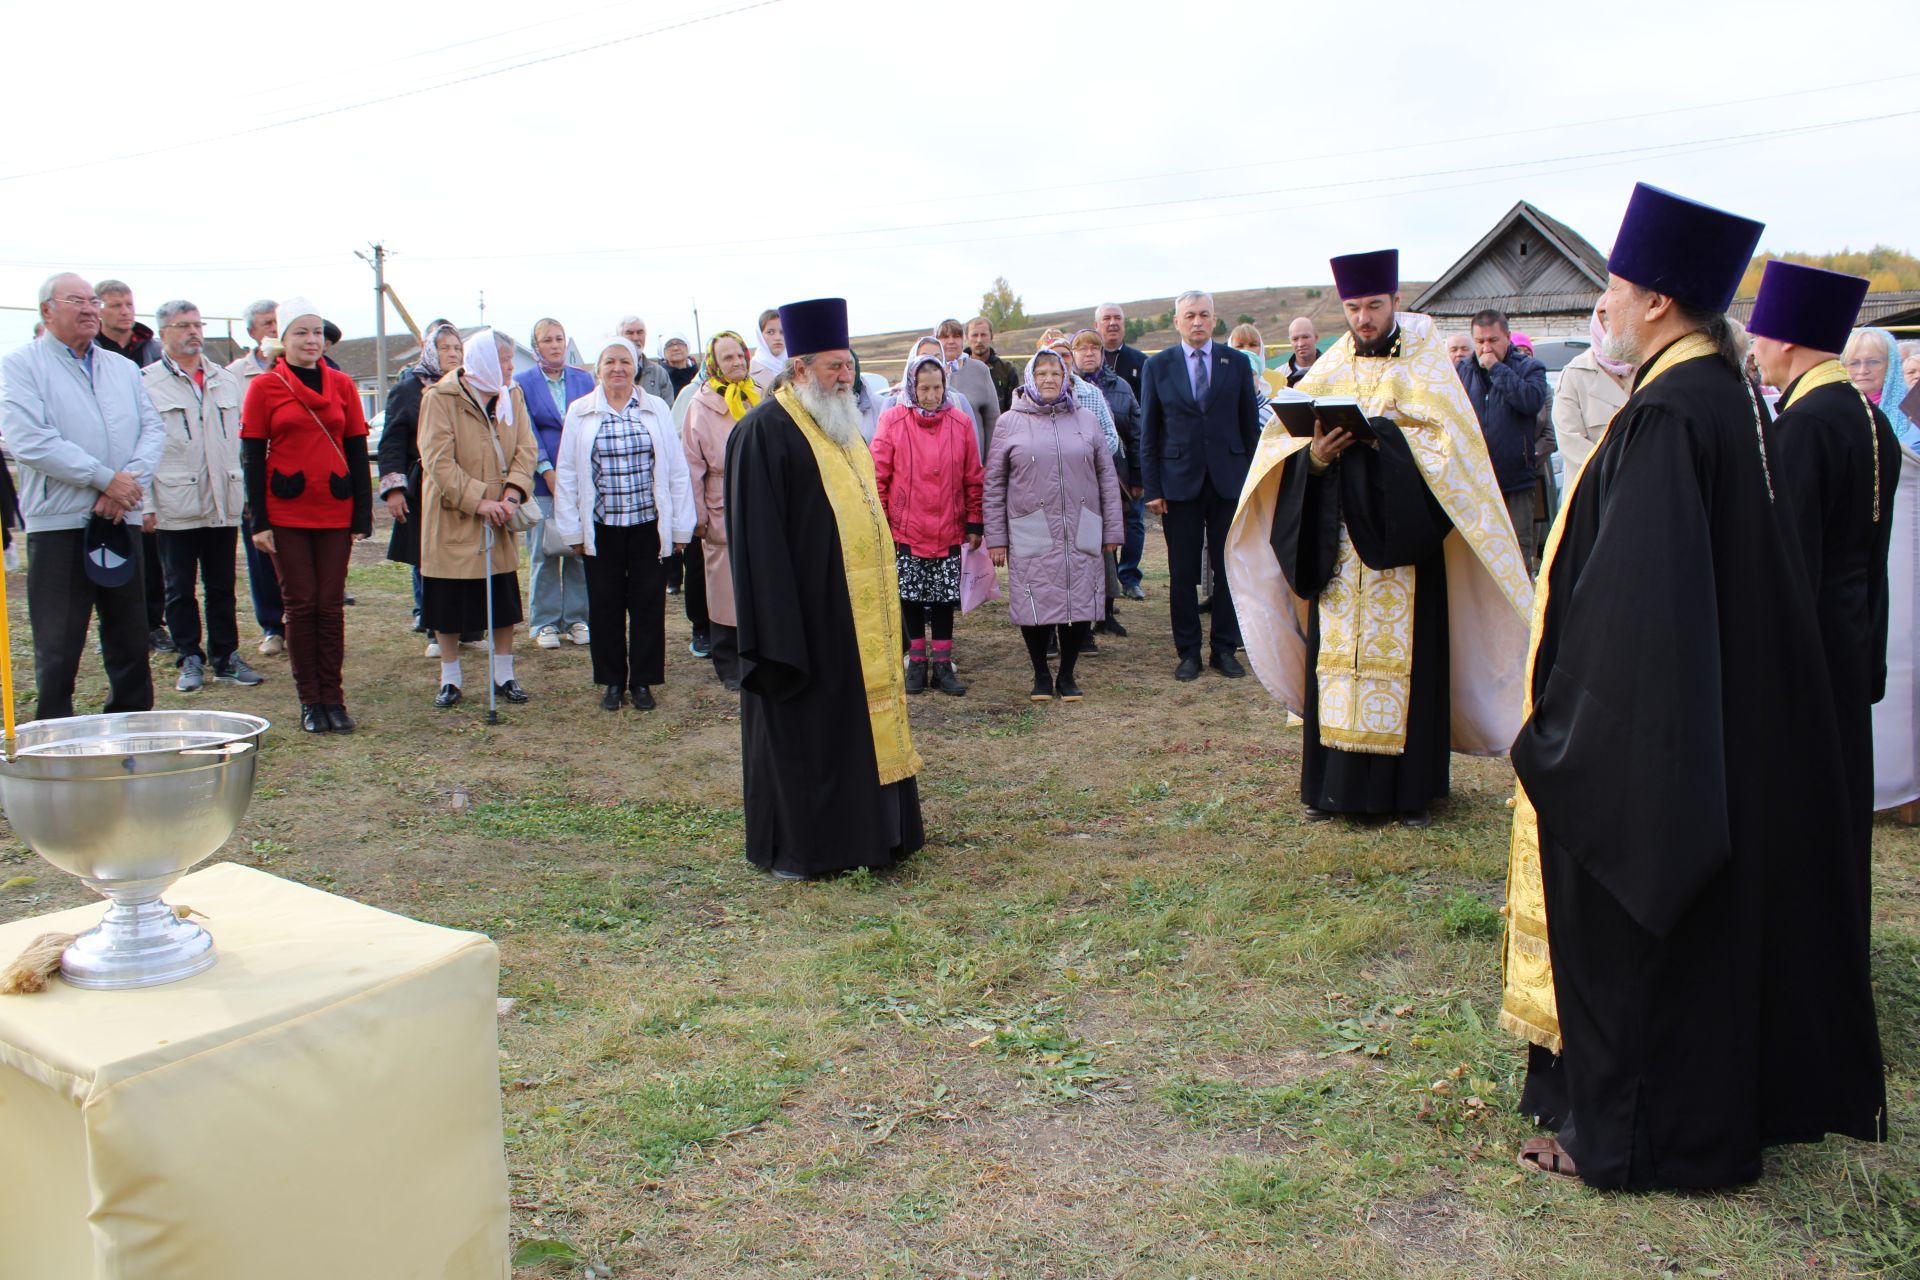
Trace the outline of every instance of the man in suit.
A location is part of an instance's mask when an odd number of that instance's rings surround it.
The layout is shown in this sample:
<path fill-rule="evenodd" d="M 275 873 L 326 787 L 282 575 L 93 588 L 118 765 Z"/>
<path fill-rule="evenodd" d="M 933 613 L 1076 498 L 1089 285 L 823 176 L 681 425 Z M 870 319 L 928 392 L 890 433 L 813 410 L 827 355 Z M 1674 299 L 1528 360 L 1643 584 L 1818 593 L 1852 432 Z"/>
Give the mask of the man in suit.
<path fill-rule="evenodd" d="M 1141 470 L 1147 509 L 1162 517 L 1171 571 L 1170 600 L 1174 637 L 1180 657 L 1175 678 L 1187 682 L 1199 677 L 1202 634 L 1196 594 L 1203 545 L 1215 569 L 1209 665 L 1230 679 L 1245 675 L 1235 656 L 1241 637 L 1222 557 L 1226 536 L 1261 431 L 1251 361 L 1212 340 L 1215 319 L 1213 299 L 1206 293 L 1190 291 L 1176 299 L 1174 313 L 1181 344 L 1149 357 L 1142 372 L 1143 410 Z"/>
<path fill-rule="evenodd" d="M 1106 367 L 1127 382 L 1138 402 L 1142 397 L 1142 374 L 1147 358 L 1143 352 L 1125 343 L 1125 316 L 1122 308 L 1116 303 L 1103 303 L 1094 312 L 1094 329 L 1101 339 L 1103 360 Z M 1117 563 L 1117 574 L 1124 596 L 1135 600 L 1145 600 L 1140 564 L 1144 546 L 1145 527 L 1140 488 L 1126 487 L 1122 493 L 1124 528 L 1123 540 Z"/>

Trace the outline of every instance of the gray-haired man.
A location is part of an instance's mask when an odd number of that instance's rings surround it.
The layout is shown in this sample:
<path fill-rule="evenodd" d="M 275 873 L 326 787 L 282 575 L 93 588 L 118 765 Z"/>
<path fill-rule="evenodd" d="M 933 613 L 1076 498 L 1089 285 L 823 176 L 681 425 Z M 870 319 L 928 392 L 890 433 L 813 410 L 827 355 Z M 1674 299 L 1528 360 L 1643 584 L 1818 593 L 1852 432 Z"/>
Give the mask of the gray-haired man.
<path fill-rule="evenodd" d="M 276 572 L 271 558 L 253 545 L 250 512 L 242 511 L 241 540 L 246 555 L 250 596 L 257 623 L 263 634 L 258 650 L 263 656 L 284 653 L 284 607 Z M 262 298 L 250 304 L 244 312 L 248 337 L 254 344 L 253 350 L 242 354 L 226 367 L 241 379 L 243 399 L 246 383 L 272 367 L 274 358 L 267 353 L 266 342 L 277 338 L 277 301 Z"/>

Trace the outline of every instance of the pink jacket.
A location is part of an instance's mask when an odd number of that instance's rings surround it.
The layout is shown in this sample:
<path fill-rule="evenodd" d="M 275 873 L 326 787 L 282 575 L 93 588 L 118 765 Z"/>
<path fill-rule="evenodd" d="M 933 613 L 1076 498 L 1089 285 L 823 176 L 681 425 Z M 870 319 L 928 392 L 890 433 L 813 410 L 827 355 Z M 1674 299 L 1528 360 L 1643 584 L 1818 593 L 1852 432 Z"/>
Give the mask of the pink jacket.
<path fill-rule="evenodd" d="M 969 419 L 950 404 L 932 426 L 924 425 L 915 408 L 898 404 L 882 414 L 871 446 L 879 498 L 887 514 L 895 543 L 905 545 L 913 556 L 942 559 L 969 533 L 982 532 L 983 473 L 975 430 Z"/>

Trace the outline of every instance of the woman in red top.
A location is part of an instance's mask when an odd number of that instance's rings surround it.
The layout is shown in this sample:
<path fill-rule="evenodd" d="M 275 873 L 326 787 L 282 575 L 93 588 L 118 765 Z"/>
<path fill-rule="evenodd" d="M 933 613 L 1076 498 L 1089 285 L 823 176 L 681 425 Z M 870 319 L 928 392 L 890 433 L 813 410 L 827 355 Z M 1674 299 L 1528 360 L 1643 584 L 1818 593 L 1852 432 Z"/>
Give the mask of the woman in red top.
<path fill-rule="evenodd" d="M 353 731 L 341 687 L 345 632 L 343 604 L 351 545 L 371 533 L 371 483 L 366 424 L 355 385 L 346 374 L 323 363 L 324 322 L 315 306 L 302 297 L 280 303 L 277 322 L 282 354 L 270 369 L 250 381 L 242 411 L 242 449 L 249 510 L 253 513 L 255 546 L 273 557 L 285 603 L 286 645 L 301 705 L 302 728 L 309 733 Z"/>
<path fill-rule="evenodd" d="M 959 546 L 963 538 L 971 549 L 978 550 L 982 535 L 983 471 L 973 424 L 947 395 L 945 367 L 936 355 L 910 359 L 901 385 L 911 389 L 911 401 L 897 404 L 882 414 L 871 446 L 879 498 L 886 511 L 896 547 L 896 565 L 909 651 L 907 693 L 922 693 L 930 682 L 943 693 L 959 697 L 967 691 L 952 669 L 953 610 L 960 599 Z M 930 670 L 927 633 L 930 622 L 933 637 Z"/>

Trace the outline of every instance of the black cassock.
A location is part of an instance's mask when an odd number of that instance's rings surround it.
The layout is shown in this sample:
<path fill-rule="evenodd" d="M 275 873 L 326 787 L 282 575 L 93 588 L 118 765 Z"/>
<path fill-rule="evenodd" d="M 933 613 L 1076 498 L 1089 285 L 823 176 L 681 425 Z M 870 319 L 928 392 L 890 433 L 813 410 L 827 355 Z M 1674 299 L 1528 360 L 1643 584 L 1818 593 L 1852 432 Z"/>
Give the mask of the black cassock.
<path fill-rule="evenodd" d="M 1708 1188 L 1758 1178 L 1762 1146 L 1841 1133 L 1869 1140 L 1884 1135 L 1884 1082 L 1849 858 L 1839 743 L 1812 600 L 1784 504 L 1771 499 L 1759 409 L 1742 377 L 1714 355 L 1678 364 L 1632 395 L 1589 460 L 1564 516 L 1534 668 L 1534 709 L 1511 751 L 1515 768 L 1538 812 L 1546 912 L 1563 1051 L 1558 1059 L 1535 1047 L 1521 1108 L 1558 1128 L 1586 1183 L 1607 1189 Z"/>
<path fill-rule="evenodd" d="M 924 837 L 915 778 L 880 785 L 855 627 L 838 529 L 812 449 L 787 411 L 770 397 L 736 423 L 727 443 L 727 531 L 734 583 L 742 688 L 742 754 L 747 857 L 758 866 L 814 876 L 860 867 L 884 867 L 921 846 Z"/>
<path fill-rule="evenodd" d="M 1902 460 L 1889 420 L 1846 381 L 1816 387 L 1781 412 L 1776 424 L 1777 471 L 1785 506 L 1791 515 L 1815 602 L 1841 741 L 1859 914 L 1857 943 L 1864 962 L 1867 944 L 1874 781 L 1872 708 L 1885 694 L 1889 607 L 1887 566 L 1893 508 Z M 1795 385 L 1782 392 L 1781 405 L 1794 398 Z M 1875 478 L 1879 484 L 1876 523 Z"/>
<path fill-rule="evenodd" d="M 1400 430 L 1384 417 L 1371 419 L 1381 443 L 1377 450 L 1359 444 L 1349 448 L 1321 476 L 1313 476 L 1305 453 L 1296 456 L 1280 483 L 1270 539 L 1292 591 L 1310 602 L 1301 790 L 1305 804 L 1340 814 L 1374 815 L 1421 810 L 1448 792 L 1450 775 L 1449 633 L 1446 571 L 1442 547 L 1453 525 L 1426 483 Z M 1363 565 L 1375 570 L 1415 565 L 1413 646 L 1404 754 L 1396 756 L 1343 750 L 1322 744 L 1319 730 L 1317 666 L 1321 640 L 1319 595 L 1332 579 L 1342 523 Z"/>

